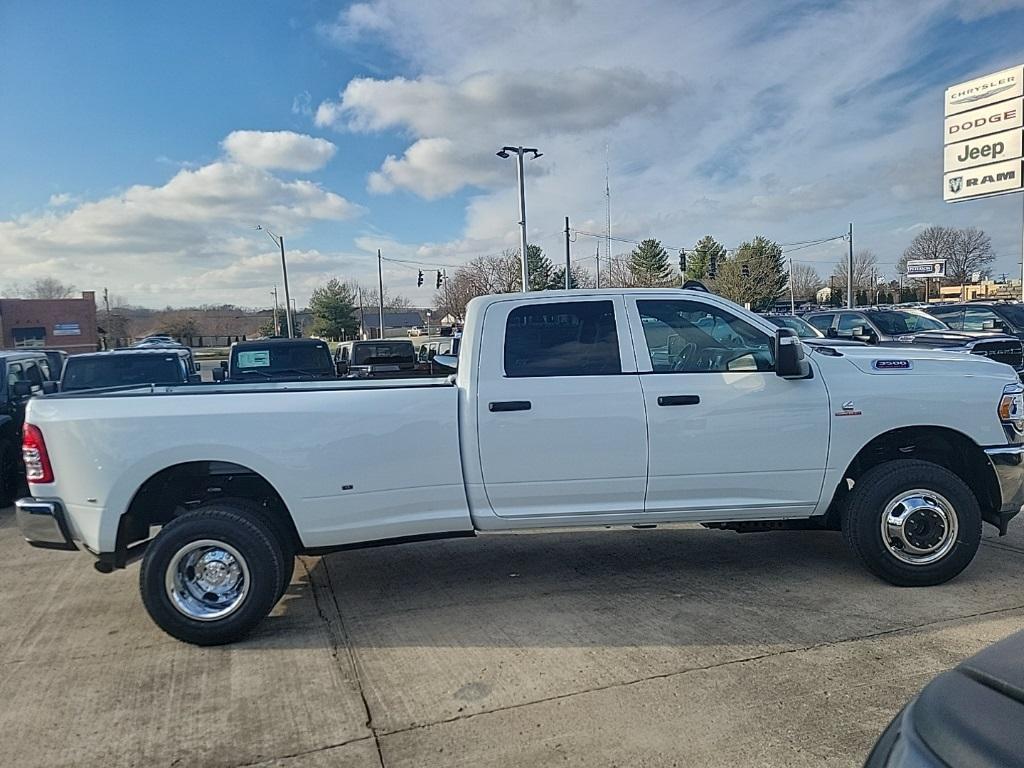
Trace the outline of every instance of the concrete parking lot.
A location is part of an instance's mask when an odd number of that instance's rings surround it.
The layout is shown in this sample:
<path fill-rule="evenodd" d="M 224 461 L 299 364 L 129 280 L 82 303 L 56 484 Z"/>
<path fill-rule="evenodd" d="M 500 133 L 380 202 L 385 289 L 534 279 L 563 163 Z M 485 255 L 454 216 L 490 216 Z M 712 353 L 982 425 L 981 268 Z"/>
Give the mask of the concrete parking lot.
<path fill-rule="evenodd" d="M 370 549 L 300 560 L 288 595 L 250 640 L 228 647 L 201 649 L 175 642 L 149 623 L 137 594 L 137 565 L 108 577 L 95 572 L 87 555 L 34 550 L 21 543 L 10 509 L 0 513 L 0 729 L 4 765 L 16 766 L 605 766 L 857 766 L 893 714 L 934 674 L 1024 626 L 1024 524 L 997 540 L 989 530 L 978 557 L 965 574 L 941 588 L 894 589 L 870 577 L 848 555 L 838 534 L 738 534 L 677 527 L 641 531 L 526 534 Z"/>

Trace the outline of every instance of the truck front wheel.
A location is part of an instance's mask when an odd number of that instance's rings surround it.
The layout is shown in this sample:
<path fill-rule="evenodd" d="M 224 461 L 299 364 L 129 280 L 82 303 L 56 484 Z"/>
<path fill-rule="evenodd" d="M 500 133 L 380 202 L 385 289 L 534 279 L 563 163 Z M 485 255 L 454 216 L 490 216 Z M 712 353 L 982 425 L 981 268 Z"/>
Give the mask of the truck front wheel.
<path fill-rule="evenodd" d="M 845 539 L 856 556 L 875 575 L 897 586 L 925 586 L 943 583 L 958 575 L 972 560 L 980 546 L 982 521 L 979 505 L 972 491 L 958 476 L 940 465 L 920 460 L 894 460 L 874 467 L 857 479 L 846 500 L 842 515 L 842 528 Z"/>
<path fill-rule="evenodd" d="M 164 526 L 148 547 L 140 572 L 140 590 L 143 602 L 151 618 L 166 633 L 182 641 L 199 645 L 214 645 L 232 642 L 248 634 L 270 611 L 277 601 L 282 577 L 281 547 L 275 543 L 273 533 L 266 523 L 228 505 L 208 505 L 174 519 Z"/>

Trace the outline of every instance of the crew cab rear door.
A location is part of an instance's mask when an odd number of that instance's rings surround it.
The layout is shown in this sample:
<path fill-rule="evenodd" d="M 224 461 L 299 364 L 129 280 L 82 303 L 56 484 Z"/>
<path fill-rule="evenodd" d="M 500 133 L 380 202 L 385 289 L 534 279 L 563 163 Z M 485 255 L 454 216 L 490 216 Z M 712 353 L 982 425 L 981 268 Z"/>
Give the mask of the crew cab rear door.
<path fill-rule="evenodd" d="M 476 408 L 480 459 L 486 496 L 494 514 L 501 517 L 540 518 L 591 518 L 595 515 L 642 512 L 647 472 L 647 428 L 642 394 L 625 317 L 625 305 L 621 296 L 596 295 L 567 301 L 564 297 L 553 299 L 508 300 L 489 305 L 483 323 Z"/>
<path fill-rule="evenodd" d="M 819 501 L 826 463 L 830 423 L 828 396 L 821 377 L 790 381 L 775 375 L 772 334 L 738 313 L 729 303 L 686 296 L 649 298 L 626 295 L 648 422 L 650 463 L 645 509 L 649 513 L 673 513 L 673 517 L 701 521 L 757 519 L 809 515 Z"/>

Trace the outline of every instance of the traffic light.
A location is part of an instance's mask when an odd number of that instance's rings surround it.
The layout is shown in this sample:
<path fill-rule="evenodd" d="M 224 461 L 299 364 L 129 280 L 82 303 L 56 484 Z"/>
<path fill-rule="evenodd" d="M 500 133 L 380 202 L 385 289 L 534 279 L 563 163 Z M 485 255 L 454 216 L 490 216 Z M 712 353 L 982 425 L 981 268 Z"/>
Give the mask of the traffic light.
<path fill-rule="evenodd" d="M 717 274 L 717 262 L 716 258 L 712 255 L 709 260 L 708 269 L 707 273 L 709 278 L 715 278 Z"/>
<path fill-rule="evenodd" d="M 419 270 L 418 272 L 417 287 L 421 287 L 423 284 L 424 279 L 424 275 L 422 270 Z"/>
<path fill-rule="evenodd" d="M 437 274 L 436 281 L 436 288 L 439 290 L 442 284 L 442 271 L 438 270 L 436 274 Z"/>
<path fill-rule="evenodd" d="M 747 264 L 741 264 L 741 274 L 744 279 L 749 278 L 750 274 L 749 265 Z"/>
<path fill-rule="evenodd" d="M 679 264 L 681 273 L 685 273 L 687 269 L 687 262 L 686 255 L 684 251 L 680 251 Z"/>

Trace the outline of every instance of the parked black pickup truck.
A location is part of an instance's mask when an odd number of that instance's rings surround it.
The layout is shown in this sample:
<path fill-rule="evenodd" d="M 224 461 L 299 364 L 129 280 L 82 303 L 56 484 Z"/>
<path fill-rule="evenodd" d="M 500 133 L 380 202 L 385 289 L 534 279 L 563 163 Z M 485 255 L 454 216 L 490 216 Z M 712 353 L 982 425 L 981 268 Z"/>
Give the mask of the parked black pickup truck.
<path fill-rule="evenodd" d="M 268 338 L 233 343 L 228 361 L 221 362 L 221 367 L 213 370 L 214 381 L 240 382 L 297 381 L 336 378 L 336 371 L 327 342 L 317 339 Z"/>
<path fill-rule="evenodd" d="M 1024 343 L 1014 336 L 990 330 L 967 331 L 953 329 L 940 320 L 925 312 L 916 310 L 876 309 L 863 308 L 854 310 L 841 310 L 811 313 L 804 316 L 805 320 L 830 338 L 851 339 L 869 344 L 884 346 L 899 346 L 910 344 L 938 349 L 957 350 L 986 357 L 1012 366 L 1019 375 L 1024 371 Z"/>
<path fill-rule="evenodd" d="M 0 388 L 0 506 L 7 506 L 12 502 L 22 481 L 23 465 L 20 457 L 23 426 L 27 401 L 32 395 L 56 391 L 57 385 L 46 354 L 41 351 L 0 351 L 0 374 L 3 384 Z"/>

